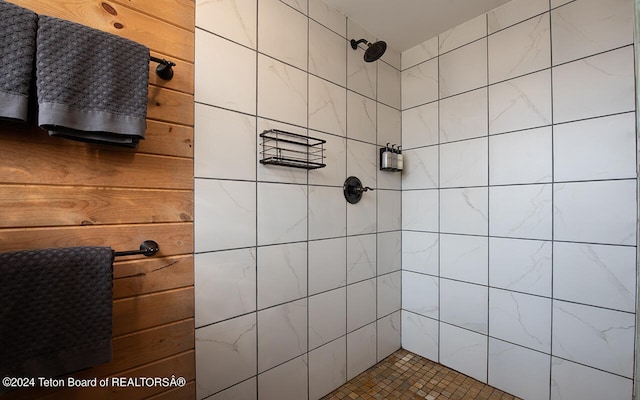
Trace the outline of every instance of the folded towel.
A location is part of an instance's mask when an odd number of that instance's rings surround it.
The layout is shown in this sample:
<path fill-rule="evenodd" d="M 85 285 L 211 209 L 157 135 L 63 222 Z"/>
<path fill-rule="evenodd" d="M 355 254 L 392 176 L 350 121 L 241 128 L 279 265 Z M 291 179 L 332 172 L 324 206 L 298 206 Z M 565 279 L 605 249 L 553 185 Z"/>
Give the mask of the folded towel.
<path fill-rule="evenodd" d="M 149 50 L 146 46 L 118 36 L 69 21 L 41 15 L 38 22 L 36 57 L 36 80 L 38 103 L 38 124 L 52 135 L 58 135 L 73 139 L 135 147 L 139 139 L 145 139 L 149 60 Z"/>
<path fill-rule="evenodd" d="M 0 0 L 0 58 L 2 62 L 2 72 L 0 76 L 0 117 L 5 118 L 26 121 L 31 84 L 33 77 L 33 68 L 35 57 L 37 20 L 38 16 L 33 12 L 10 3 Z"/>
<path fill-rule="evenodd" d="M 37 250 L 30 250 L 0 253 L 0 300 L 0 377 L 53 377 L 108 362 L 112 356 L 111 338 L 112 334 L 112 275 L 113 251 L 108 247 L 71 247 Z"/>

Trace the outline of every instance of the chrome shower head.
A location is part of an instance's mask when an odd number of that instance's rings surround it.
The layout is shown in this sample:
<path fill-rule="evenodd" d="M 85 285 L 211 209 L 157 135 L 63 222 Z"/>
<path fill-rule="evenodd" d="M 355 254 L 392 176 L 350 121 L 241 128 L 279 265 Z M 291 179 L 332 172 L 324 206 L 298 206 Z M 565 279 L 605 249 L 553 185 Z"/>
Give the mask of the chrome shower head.
<path fill-rule="evenodd" d="M 366 39 L 361 39 L 357 41 L 354 39 L 350 39 L 351 46 L 355 51 L 358 47 L 358 44 L 365 43 L 367 46 L 364 57 L 365 62 L 373 62 L 379 59 L 385 53 L 387 46 L 386 42 L 380 41 L 373 43 L 368 42 Z"/>

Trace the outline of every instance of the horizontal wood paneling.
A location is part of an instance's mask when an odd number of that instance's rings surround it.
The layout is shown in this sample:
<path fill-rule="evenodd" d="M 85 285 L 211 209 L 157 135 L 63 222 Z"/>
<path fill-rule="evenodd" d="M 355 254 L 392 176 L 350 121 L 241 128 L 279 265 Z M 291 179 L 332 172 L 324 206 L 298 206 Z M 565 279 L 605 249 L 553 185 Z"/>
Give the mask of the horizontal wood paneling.
<path fill-rule="evenodd" d="M 95 187 L 51 186 L 25 185 L 5 185 L 0 193 L 0 210 L 13 210 L 0 219 L 0 228 L 13 227 L 74 226 L 82 225 L 166 222 L 181 221 L 193 221 L 193 193 L 188 190 L 173 190 L 131 189 Z M 44 214 L 41 210 L 48 210 Z"/>
<path fill-rule="evenodd" d="M 144 154 L 144 153 L 182 157 L 193 158 L 193 127 L 189 126 L 152 120 L 148 119 L 146 134 L 147 139 L 140 141 L 137 151 L 129 149 L 118 149 L 119 152 Z M 0 121 L 1 142 L 10 141 L 20 142 L 22 146 L 33 146 L 30 144 L 38 144 L 53 145 L 57 148 L 66 147 L 79 147 L 93 153 L 97 150 L 115 151 L 113 146 L 91 144 L 54 137 L 50 137 L 47 132 L 31 124 L 19 124 Z M 194 112 L 190 109 L 189 113 Z"/>
<path fill-rule="evenodd" d="M 164 257 L 160 258 L 156 257 L 148 257 L 133 259 L 129 261 L 120 262 L 116 262 L 114 266 L 114 275 L 113 298 L 117 299 L 156 292 L 176 288 L 186 287 L 194 285 L 193 255 L 185 255 L 187 256 Z"/>
<path fill-rule="evenodd" d="M 0 251 L 10 251 L 22 249 L 32 249 L 58 247 L 85 246 L 109 246 L 118 251 L 137 249 L 140 243 L 148 239 L 157 241 L 161 250 L 153 257 L 193 253 L 193 223 L 167 223 L 165 224 L 143 224 L 127 226 L 117 225 L 111 225 L 103 226 L 99 225 L 76 227 L 27 228 L 18 228 L 0 229 Z M 120 257 L 119 260 L 137 258 L 141 256 Z"/>
<path fill-rule="evenodd" d="M 154 0 L 154 11 L 153 16 L 157 18 L 162 19 L 172 24 L 177 25 L 189 31 L 194 31 L 195 27 L 195 21 L 194 0 Z M 143 13 L 148 13 L 149 0 L 112 0 L 109 4 L 115 3 L 132 8 Z"/>
<path fill-rule="evenodd" d="M 150 86 L 147 107 L 147 117 L 161 121 L 187 124 L 192 126 L 194 121 L 194 114 L 193 110 L 194 99 L 192 95 L 170 90 L 155 86 Z"/>
<path fill-rule="evenodd" d="M 195 364 L 193 220 L 193 151 L 194 35 L 195 1 L 188 0 L 9 0 L 35 12 L 69 20 L 119 35 L 148 46 L 152 55 L 174 61 L 174 78 L 168 82 L 155 75 L 156 62 L 150 65 L 146 139 L 134 150 L 105 145 L 97 145 L 50 137 L 32 121 L 25 123 L 0 122 L 0 251 L 77 246 L 109 246 L 116 250 L 135 250 L 142 241 L 149 239 L 159 242 L 160 250 L 154 257 L 132 256 L 118 258 L 114 265 L 113 298 L 113 361 L 74 374 L 75 378 L 87 379 L 111 376 L 183 376 L 187 383 L 181 388 L 146 387 L 136 388 L 78 388 L 18 390 L 1 397 L 9 400 L 36 399 L 195 399 Z"/>
<path fill-rule="evenodd" d="M 168 323 L 177 319 L 184 319 L 192 317 L 194 314 L 193 287 L 189 287 L 145 295 L 127 298 L 114 301 L 113 306 L 113 335 L 117 336 L 157 326 Z"/>
<path fill-rule="evenodd" d="M 61 146 L 51 143 L 25 148 L 24 143 L 4 140 L 0 149 L 0 157 L 3 161 L 0 165 L 0 183 L 75 185 L 146 188 L 179 189 L 193 189 L 193 160 L 181 158 L 121 151 L 109 148 Z"/>
<path fill-rule="evenodd" d="M 140 12 L 113 2 L 100 0 L 11 0 L 11 2 L 30 9 L 39 14 L 43 14 L 79 23 L 133 40 L 148 46 L 151 50 L 192 62 L 194 61 L 193 38 L 193 31 L 188 30 L 166 22 L 150 15 L 155 15 L 156 5 L 145 2 L 149 14 Z M 116 16 L 108 11 L 109 7 L 115 11 Z M 105 7 L 103 3 L 110 5 Z M 160 13 L 165 16 L 164 12 Z"/>

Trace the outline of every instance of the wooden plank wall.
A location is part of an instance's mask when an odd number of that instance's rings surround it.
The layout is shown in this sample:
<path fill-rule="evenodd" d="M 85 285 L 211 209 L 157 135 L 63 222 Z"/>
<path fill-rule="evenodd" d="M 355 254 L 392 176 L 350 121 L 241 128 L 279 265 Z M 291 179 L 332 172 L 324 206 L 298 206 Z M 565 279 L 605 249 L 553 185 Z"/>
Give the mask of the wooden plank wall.
<path fill-rule="evenodd" d="M 2 399 L 195 399 L 193 227 L 193 186 L 194 0 L 8 0 L 38 13 L 73 21 L 134 40 L 149 47 L 152 55 L 177 62 L 173 81 L 164 81 L 155 75 L 155 62 L 150 65 L 147 136 L 136 151 L 107 146 L 93 145 L 52 137 L 32 124 L 19 124 L 0 121 L 0 251 L 83 245 L 111 246 L 116 250 L 134 250 L 145 239 L 157 240 L 161 251 L 151 259 L 138 256 L 121 258 L 114 264 L 113 343 L 113 362 L 74 374 L 77 378 L 112 377 L 185 377 L 188 384 L 180 388 L 142 387 L 91 389 L 26 389 L 7 393 Z"/>

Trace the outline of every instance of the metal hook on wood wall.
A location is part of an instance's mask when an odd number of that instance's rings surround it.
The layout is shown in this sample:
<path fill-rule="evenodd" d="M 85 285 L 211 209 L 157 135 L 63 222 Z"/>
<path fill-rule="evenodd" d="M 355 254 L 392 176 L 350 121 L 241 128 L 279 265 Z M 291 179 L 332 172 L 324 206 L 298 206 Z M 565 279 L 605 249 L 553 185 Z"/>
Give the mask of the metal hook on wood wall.
<path fill-rule="evenodd" d="M 158 58 L 156 57 L 150 56 L 150 61 L 153 61 L 159 63 L 156 69 L 156 72 L 159 77 L 165 80 L 171 80 L 174 74 L 174 72 L 172 69 L 173 66 L 176 66 L 176 63 L 163 59 Z"/>

